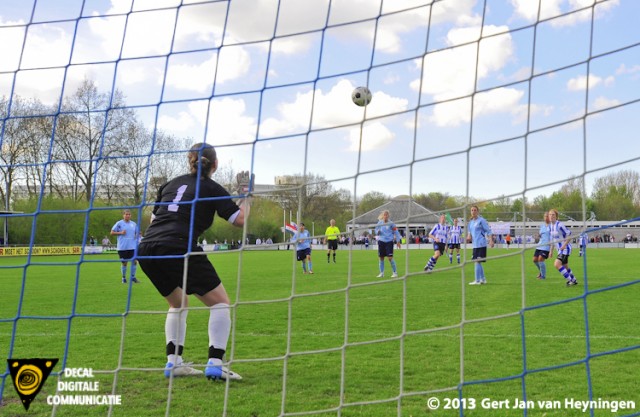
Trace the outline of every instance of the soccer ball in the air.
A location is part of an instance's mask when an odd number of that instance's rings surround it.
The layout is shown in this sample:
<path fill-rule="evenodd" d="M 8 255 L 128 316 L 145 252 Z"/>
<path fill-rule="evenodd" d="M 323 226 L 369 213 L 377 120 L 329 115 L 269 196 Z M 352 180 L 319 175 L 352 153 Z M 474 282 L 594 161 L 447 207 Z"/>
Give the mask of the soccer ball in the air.
<path fill-rule="evenodd" d="M 371 102 L 372 98 L 372 93 L 368 88 L 364 86 L 360 86 L 355 88 L 352 93 L 352 100 L 356 105 L 361 106 L 366 106 Z"/>

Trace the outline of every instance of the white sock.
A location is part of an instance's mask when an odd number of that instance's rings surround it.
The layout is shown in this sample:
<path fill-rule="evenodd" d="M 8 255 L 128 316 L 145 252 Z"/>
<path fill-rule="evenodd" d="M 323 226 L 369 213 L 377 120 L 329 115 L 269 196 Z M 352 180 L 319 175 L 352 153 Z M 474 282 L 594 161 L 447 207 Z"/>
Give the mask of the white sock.
<path fill-rule="evenodd" d="M 209 341 L 209 346 L 212 346 L 217 349 L 226 350 L 230 332 L 231 324 L 229 305 L 225 303 L 220 303 L 211 307 L 208 327 Z"/>
<path fill-rule="evenodd" d="M 176 347 L 180 346 L 184 346 L 186 335 L 186 331 L 188 310 L 177 308 L 169 308 L 165 323 L 165 329 L 166 343 L 167 345 L 172 342 Z M 182 356 L 175 354 L 171 354 L 167 356 L 168 361 L 178 365 L 182 363 Z"/>

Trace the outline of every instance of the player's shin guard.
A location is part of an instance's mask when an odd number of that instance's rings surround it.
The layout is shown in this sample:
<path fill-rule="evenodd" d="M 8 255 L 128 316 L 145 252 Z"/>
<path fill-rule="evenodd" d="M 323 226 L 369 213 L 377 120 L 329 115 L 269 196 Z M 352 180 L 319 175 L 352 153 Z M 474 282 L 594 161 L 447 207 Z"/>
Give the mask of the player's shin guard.
<path fill-rule="evenodd" d="M 226 349 L 229 337 L 231 325 L 231 320 L 230 316 L 229 305 L 225 303 L 219 303 L 210 308 L 210 316 L 208 326 L 209 346 L 222 351 L 226 351 Z"/>
<path fill-rule="evenodd" d="M 397 272 L 396 263 L 394 259 L 391 259 L 390 262 L 392 269 L 393 273 L 396 273 Z"/>
<path fill-rule="evenodd" d="M 166 340 L 168 361 L 179 365 L 181 361 L 182 350 L 185 342 L 188 310 L 179 308 L 169 308 L 165 323 L 165 334 Z M 176 352 L 176 346 L 178 350 Z"/>
<path fill-rule="evenodd" d="M 380 273 L 383 273 L 385 268 L 384 264 L 384 260 L 379 260 L 379 269 Z"/>

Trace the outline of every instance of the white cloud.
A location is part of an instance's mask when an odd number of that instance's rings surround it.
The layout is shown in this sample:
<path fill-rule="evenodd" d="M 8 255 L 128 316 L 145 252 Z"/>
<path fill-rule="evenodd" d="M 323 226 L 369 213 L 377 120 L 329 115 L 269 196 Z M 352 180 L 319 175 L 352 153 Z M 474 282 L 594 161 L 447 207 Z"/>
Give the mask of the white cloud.
<path fill-rule="evenodd" d="M 570 79 L 567 83 L 567 89 L 570 91 L 583 91 L 587 89 L 587 84 L 589 88 L 593 88 L 597 86 L 603 82 L 603 78 L 590 74 L 589 77 L 583 75 Z"/>
<path fill-rule="evenodd" d="M 631 67 L 627 67 L 623 62 L 616 70 L 616 75 L 628 74 L 632 74 L 639 73 L 640 71 L 640 65 L 635 65 Z"/>
<path fill-rule="evenodd" d="M 122 14 L 131 11 L 132 7 L 132 0 L 110 0 L 111 6 L 109 10 L 108 10 L 106 14 Z"/>
<path fill-rule="evenodd" d="M 182 133 L 187 132 L 192 129 L 195 123 L 195 118 L 190 113 L 185 111 L 182 111 L 178 113 L 177 117 L 173 117 L 165 115 L 159 116 L 157 124 L 158 128 L 164 131 L 175 133 Z"/>
<path fill-rule="evenodd" d="M 176 10 L 174 9 L 132 13 L 128 18 L 122 54 L 124 58 L 133 57 L 140 57 L 169 54 L 171 48 L 172 38 L 174 30 L 176 18 Z"/>
<path fill-rule="evenodd" d="M 476 60 L 478 48 L 475 43 L 451 48 L 428 54 L 424 57 L 423 62 L 417 61 L 417 66 L 424 65 L 422 92 L 432 94 L 436 100 L 444 100 L 471 94 L 475 90 L 476 81 L 486 77 L 492 72 L 502 68 L 513 53 L 513 47 L 511 35 L 506 31 L 506 27 L 486 26 L 483 30 L 484 36 L 490 36 L 481 40 L 479 56 Z M 447 36 L 448 44 L 453 45 L 458 45 L 477 40 L 480 34 L 480 28 L 476 27 L 452 29 Z M 417 90 L 420 84 L 419 80 L 415 80 L 410 85 Z M 502 33 L 497 35 L 491 36 L 497 33 Z"/>
<path fill-rule="evenodd" d="M 22 49 L 25 27 L 23 26 L 18 26 L 14 27 L 6 27 L 0 28 L 0 38 L 3 40 L 0 43 L 0 65 L 0 71 L 14 71 L 18 68 L 20 56 Z M 0 20 L 0 25 L 23 25 L 23 22 L 13 22 Z"/>
<path fill-rule="evenodd" d="M 249 143 L 255 140 L 257 129 L 256 119 L 246 115 L 246 106 L 244 100 L 240 99 L 226 98 L 211 100 L 209 116 L 207 142 L 213 144 L 214 146 L 230 144 Z"/>
<path fill-rule="evenodd" d="M 565 13 L 586 8 L 588 8 L 580 12 L 571 13 L 561 18 L 555 19 L 549 22 L 555 26 L 570 26 L 580 22 L 588 21 L 591 17 L 591 11 L 590 7 L 596 4 L 595 10 L 596 18 L 600 17 L 608 13 L 612 9 L 619 5 L 619 0 L 514 0 L 510 0 L 514 8 L 514 14 L 519 17 L 531 22 L 537 21 L 539 15 L 539 20 L 544 20 L 560 16 Z"/>
<path fill-rule="evenodd" d="M 151 10 L 160 8 L 175 7 L 179 6 L 181 2 L 180 0 L 135 0 L 133 6 L 133 11 L 147 10 Z M 112 2 L 118 3 L 123 2 L 120 0 L 112 0 Z M 123 3 L 129 3 L 130 5 L 130 0 L 125 0 L 127 1 Z M 121 6 L 125 6 L 124 4 Z"/>
<path fill-rule="evenodd" d="M 293 55 L 297 53 L 300 53 L 308 49 L 309 45 L 311 44 L 311 40 L 315 38 L 315 35 L 311 34 L 302 34 L 304 35 L 289 36 L 275 39 L 271 44 L 271 51 L 276 54 Z"/>
<path fill-rule="evenodd" d="M 356 107 L 351 100 L 351 93 L 355 87 L 349 80 L 341 80 L 326 93 L 319 89 L 315 91 L 315 98 L 312 91 L 298 93 L 293 101 L 281 103 L 278 107 L 278 118 L 272 117 L 265 120 L 260 127 L 261 136 L 270 137 L 308 131 L 309 120 L 313 103 L 313 128 L 324 128 L 361 122 L 364 115 L 365 108 Z M 381 91 L 374 91 L 372 101 L 366 108 L 366 113 L 368 118 L 376 117 L 405 110 L 408 105 L 408 100 L 393 97 Z"/>
<path fill-rule="evenodd" d="M 476 80 L 480 80 L 501 69 L 513 55 L 513 42 L 507 27 L 503 26 L 484 26 L 453 29 L 448 33 L 447 40 L 448 45 L 461 45 L 426 55 L 422 61 L 416 61 L 417 66 L 424 65 L 423 81 L 420 87 L 420 80 L 414 80 L 410 85 L 415 90 L 421 88 L 423 93 L 431 94 L 436 101 L 450 100 L 471 95 L 475 90 L 477 84 Z M 469 120 L 470 114 L 469 99 L 458 100 L 437 104 L 434 108 L 432 121 L 441 126 L 453 126 Z M 493 105 L 496 109 L 507 110 L 513 103 L 513 99 L 518 95 L 511 92 L 518 91 L 513 89 L 498 89 L 491 92 L 485 93 L 496 101 Z M 480 42 L 479 57 L 477 43 L 464 44 L 476 41 L 480 38 L 481 30 L 484 37 Z"/>
<path fill-rule="evenodd" d="M 613 107 L 618 105 L 621 103 L 620 100 L 616 99 L 611 99 L 604 97 L 601 96 L 596 98 L 593 103 L 594 107 L 594 109 L 598 110 Z"/>
<path fill-rule="evenodd" d="M 533 103 L 529 105 L 525 104 L 520 104 L 511 110 L 511 112 L 514 116 L 513 124 L 525 123 L 532 116 L 536 115 L 541 114 L 547 117 L 553 113 L 554 107 L 547 105 L 541 105 Z"/>
<path fill-rule="evenodd" d="M 480 93 L 475 96 L 474 109 L 474 118 L 482 115 L 511 111 L 516 107 L 524 95 L 523 91 L 513 88 L 499 88 Z"/>
<path fill-rule="evenodd" d="M 68 24 L 38 24 L 30 26 L 24 46 L 22 59 L 21 68 L 63 67 L 69 63 L 71 50 L 72 40 Z"/>
<path fill-rule="evenodd" d="M 122 85 L 129 86 L 136 85 L 141 83 L 148 79 L 149 75 L 148 69 L 143 65 L 128 65 L 119 67 L 118 74 L 118 80 Z"/>
<path fill-rule="evenodd" d="M 376 48 L 381 51 L 388 53 L 398 53 L 401 49 L 403 35 L 419 27 L 423 26 L 427 20 L 434 26 L 446 22 L 473 24 L 479 22 L 479 17 L 473 14 L 475 0 L 457 0 L 439 1 L 435 3 L 431 0 L 394 0 L 393 2 L 387 1 L 383 2 L 382 17 L 378 21 L 377 34 L 373 29 L 376 25 L 356 24 L 344 26 L 341 32 L 342 36 L 359 38 L 370 42 L 375 34 Z M 331 3 L 330 25 L 378 18 L 380 11 L 380 0 L 338 0 Z"/>
<path fill-rule="evenodd" d="M 183 90 L 201 93 L 211 92 L 215 75 L 217 85 L 240 78 L 247 74 L 251 63 L 251 59 L 245 48 L 238 46 L 232 46 L 221 49 L 219 58 L 214 55 L 208 59 L 201 62 L 195 62 L 191 63 L 185 60 L 180 63 L 171 61 L 167 73 L 167 77 L 166 81 L 167 85 Z M 162 77 L 159 77 L 158 83 L 162 83 Z M 175 58 L 180 59 L 179 54 Z"/>
<path fill-rule="evenodd" d="M 497 113 L 508 112 L 517 116 L 521 110 L 519 103 L 524 95 L 523 91 L 512 88 L 497 88 L 497 89 L 486 91 L 475 95 L 473 108 L 474 118 Z M 471 119 L 471 98 L 465 98 L 437 104 L 433 109 L 433 114 L 429 120 L 439 126 L 456 126 L 463 122 L 468 123 Z"/>
<path fill-rule="evenodd" d="M 381 122 L 366 123 L 362 130 L 362 148 L 360 148 L 361 132 L 360 128 L 350 128 L 348 140 L 349 144 L 348 151 L 357 152 L 359 151 L 366 152 L 384 149 L 391 145 L 395 138 L 395 134 L 391 131 Z"/>
<path fill-rule="evenodd" d="M 202 93 L 212 90 L 213 82 L 213 77 L 215 73 L 216 61 L 214 56 L 203 62 L 192 65 L 187 63 L 179 64 L 173 64 L 169 65 L 166 77 L 166 82 L 167 86 L 171 86 L 181 90 L 194 91 Z M 158 82 L 162 82 L 161 76 Z"/>
<path fill-rule="evenodd" d="M 21 71 L 17 73 L 15 80 L 15 86 L 14 93 L 24 98 L 34 98 L 39 100 L 46 105 L 51 105 L 59 103 L 62 90 L 62 86 L 64 83 L 64 69 L 50 69 L 26 71 Z"/>

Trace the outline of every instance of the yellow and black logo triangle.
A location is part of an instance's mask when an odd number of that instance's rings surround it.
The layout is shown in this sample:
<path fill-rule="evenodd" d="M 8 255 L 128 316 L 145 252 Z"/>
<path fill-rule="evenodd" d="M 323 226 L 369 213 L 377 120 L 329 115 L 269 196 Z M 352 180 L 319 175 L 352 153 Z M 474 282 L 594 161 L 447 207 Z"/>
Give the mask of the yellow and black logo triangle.
<path fill-rule="evenodd" d="M 51 359 L 33 358 L 31 359 L 8 359 L 9 370 L 13 381 L 14 386 L 26 410 L 28 411 L 30 404 L 39 392 L 59 359 Z"/>

